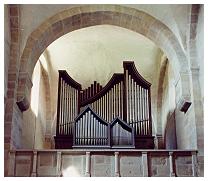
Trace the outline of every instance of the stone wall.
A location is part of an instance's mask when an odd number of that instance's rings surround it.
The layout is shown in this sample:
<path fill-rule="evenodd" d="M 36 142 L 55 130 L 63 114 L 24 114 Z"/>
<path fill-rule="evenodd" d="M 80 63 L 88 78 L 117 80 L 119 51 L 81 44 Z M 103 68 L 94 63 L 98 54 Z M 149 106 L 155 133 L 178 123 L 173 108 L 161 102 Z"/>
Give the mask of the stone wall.
<path fill-rule="evenodd" d="M 4 42 L 5 46 L 5 63 L 4 61 L 5 67 L 5 80 L 4 85 L 5 87 L 4 92 L 5 90 L 4 98 L 5 102 L 4 103 L 5 107 L 4 122 L 4 130 L 5 128 L 4 137 L 4 165 L 5 167 L 4 172 L 7 176 L 8 168 L 7 170 L 8 158 L 8 149 L 21 148 L 21 144 L 22 122 L 22 113 L 19 109 L 16 103 L 17 86 L 19 73 L 18 75 L 20 59 L 19 45 L 20 35 L 20 26 L 19 28 L 20 20 L 19 16 L 20 14 L 19 5 L 5 5 L 4 9 L 5 9 L 5 38 Z M 22 85 L 22 82 L 19 83 Z"/>
<path fill-rule="evenodd" d="M 46 145 L 47 149 L 50 145 L 46 144 L 45 136 L 46 134 L 46 112 L 47 114 L 46 105 L 46 86 L 43 75 L 42 74 L 40 62 L 37 62 L 37 64 L 34 70 L 33 77 L 33 84 L 32 93 L 31 97 L 32 103 L 29 109 L 23 113 L 23 124 L 22 131 L 23 129 L 22 136 L 22 148 L 27 148 L 25 149 L 32 148 L 41 149 L 45 148 Z"/>
<path fill-rule="evenodd" d="M 177 176 L 183 176 L 181 177 L 191 176 L 193 174 L 192 165 L 192 157 L 190 156 L 183 156 L 185 157 L 180 156 L 175 159 L 176 166 L 176 170 Z"/>
<path fill-rule="evenodd" d="M 127 155 L 123 154 L 124 155 L 120 155 L 120 176 L 123 177 L 139 177 L 143 176 L 143 168 L 142 155 L 138 155 L 132 154 Z"/>
<path fill-rule="evenodd" d="M 22 147 L 26 149 L 30 149 L 34 148 L 35 134 L 35 128 L 36 120 L 35 115 L 31 108 L 31 106 L 28 110 L 23 113 L 23 121 L 24 119 L 22 126 L 23 126 L 22 129 L 23 129 L 22 136 L 22 143 L 23 143 Z"/>
<path fill-rule="evenodd" d="M 173 71 L 171 66 L 169 62 L 168 61 L 164 77 L 163 87 L 162 102 L 162 107 L 161 111 L 162 117 L 162 130 L 163 134 L 164 134 L 166 127 L 167 122 L 169 115 L 173 113 L 175 108 L 176 108 L 175 99 L 175 95 L 174 78 Z"/>
<path fill-rule="evenodd" d="M 165 131 L 164 138 L 165 136 L 165 148 L 168 149 L 177 149 L 177 142 L 176 131 L 175 116 L 175 112 L 172 112 L 174 113 L 168 115 L 167 120 Z"/>
<path fill-rule="evenodd" d="M 166 177 L 170 176 L 170 164 L 168 155 L 166 156 L 160 155 L 162 156 L 152 156 L 150 160 L 150 163 L 151 171 L 150 175 L 154 177 Z"/>
<path fill-rule="evenodd" d="M 10 33 L 5 33 L 4 40 L 4 96 L 6 99 L 7 95 L 7 87 L 8 85 L 7 86 L 8 80 L 8 72 L 10 57 L 10 44 L 11 40 Z M 5 16 L 4 23 L 4 32 L 10 32 L 10 25 L 9 14 L 10 14 L 8 5 L 5 5 L 4 8 L 4 18 Z"/>
<path fill-rule="evenodd" d="M 94 177 L 102 177 L 100 176 L 109 177 L 114 176 L 114 166 L 115 168 L 114 163 L 114 155 L 109 155 L 102 154 L 98 155 L 92 155 L 91 158 L 91 176 Z"/>
<path fill-rule="evenodd" d="M 158 87 L 157 108 L 157 133 L 159 138 L 158 139 L 158 148 L 165 148 L 170 149 L 170 148 L 174 149 L 178 146 L 176 145 L 175 126 L 175 116 L 174 112 L 176 108 L 176 102 L 175 104 L 176 94 L 176 90 L 174 84 L 175 80 L 174 79 L 173 68 L 167 58 L 168 57 L 164 57 L 164 60 L 161 60 L 161 62 L 159 76 L 158 81 L 159 79 Z"/>

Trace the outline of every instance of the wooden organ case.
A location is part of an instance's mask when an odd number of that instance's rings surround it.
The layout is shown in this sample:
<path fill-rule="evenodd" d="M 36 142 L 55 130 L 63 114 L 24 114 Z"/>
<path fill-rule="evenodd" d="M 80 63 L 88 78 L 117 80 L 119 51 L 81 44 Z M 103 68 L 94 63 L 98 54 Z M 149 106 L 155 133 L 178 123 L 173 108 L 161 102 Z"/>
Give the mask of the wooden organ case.
<path fill-rule="evenodd" d="M 59 70 L 58 97 L 57 112 L 57 123 L 55 141 L 55 149 L 84 148 L 127 148 L 150 149 L 154 148 L 154 138 L 152 135 L 151 101 L 151 95 L 150 90 L 151 84 L 144 79 L 138 72 L 132 60 L 123 62 L 124 73 L 115 73 L 107 84 L 103 87 L 95 81 L 91 86 L 84 90 L 82 90 L 81 85 L 71 78 L 66 71 Z"/>

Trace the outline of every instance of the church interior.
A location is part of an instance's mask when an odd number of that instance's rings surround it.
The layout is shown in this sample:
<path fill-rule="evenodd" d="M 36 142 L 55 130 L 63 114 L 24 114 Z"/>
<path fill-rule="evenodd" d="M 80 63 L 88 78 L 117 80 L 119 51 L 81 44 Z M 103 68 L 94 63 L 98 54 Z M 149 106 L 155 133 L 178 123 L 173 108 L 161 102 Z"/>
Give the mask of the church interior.
<path fill-rule="evenodd" d="M 204 5 L 200 4 L 74 4 L 4 4 L 4 176 L 16 177 L 20 176 L 29 177 L 64 177 L 68 176 L 97 177 L 177 177 L 183 176 L 204 177 Z"/>

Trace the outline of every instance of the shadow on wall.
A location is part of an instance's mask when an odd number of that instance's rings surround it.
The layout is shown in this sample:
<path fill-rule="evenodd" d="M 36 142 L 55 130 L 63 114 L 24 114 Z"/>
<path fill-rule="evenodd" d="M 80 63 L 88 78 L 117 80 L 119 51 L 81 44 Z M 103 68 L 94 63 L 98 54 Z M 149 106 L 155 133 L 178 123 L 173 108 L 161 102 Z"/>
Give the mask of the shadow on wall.
<path fill-rule="evenodd" d="M 45 93 L 46 87 L 42 73 L 41 69 L 41 65 L 39 61 L 38 61 L 35 67 L 33 74 L 33 78 L 32 83 L 33 81 L 33 86 L 31 90 L 31 105 L 27 111 L 23 112 L 23 118 L 22 139 L 22 148 L 31 149 L 45 149 L 49 148 L 50 150 L 50 146 L 46 141 L 45 135 L 46 131 L 46 114 L 47 116 L 46 109 L 46 97 Z"/>
<path fill-rule="evenodd" d="M 173 112 L 169 112 L 167 118 L 166 126 L 165 127 L 164 140 L 165 148 L 168 149 L 177 149 L 177 145 L 176 130 L 175 115 L 175 111 Z"/>

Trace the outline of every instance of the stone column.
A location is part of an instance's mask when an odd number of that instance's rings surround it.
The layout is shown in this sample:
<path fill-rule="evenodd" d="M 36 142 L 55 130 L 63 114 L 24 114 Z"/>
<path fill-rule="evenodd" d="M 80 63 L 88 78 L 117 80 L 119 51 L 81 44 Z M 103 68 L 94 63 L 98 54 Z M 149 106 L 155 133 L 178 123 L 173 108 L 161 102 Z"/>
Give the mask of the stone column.
<path fill-rule="evenodd" d="M 143 177 L 148 177 L 148 161 L 147 152 L 142 152 L 142 157 L 143 171 Z"/>
<path fill-rule="evenodd" d="M 198 153 L 197 151 L 198 169 L 199 167 L 198 174 L 200 176 L 204 176 L 204 110 L 203 105 L 204 105 L 203 101 L 203 97 L 201 94 L 200 84 L 199 79 L 199 69 L 197 68 L 193 68 L 191 69 L 192 73 L 193 91 L 193 93 L 194 101 L 193 99 L 195 117 L 196 133 L 196 142 Z"/>
<path fill-rule="evenodd" d="M 37 151 L 34 151 L 33 154 L 33 165 L 32 170 L 31 177 L 36 177 L 37 175 Z"/>
<path fill-rule="evenodd" d="M 119 171 L 120 173 L 119 165 L 119 152 L 115 152 L 114 155 L 115 153 L 115 176 L 117 177 L 121 176 L 120 175 Z"/>
<path fill-rule="evenodd" d="M 90 164 L 91 161 L 90 152 L 86 152 L 86 171 L 85 175 L 86 177 L 90 177 L 90 170 L 91 162 Z"/>
<path fill-rule="evenodd" d="M 198 176 L 197 171 L 197 156 L 195 151 L 193 152 L 192 153 L 192 176 L 194 177 Z"/>
<path fill-rule="evenodd" d="M 13 150 L 12 149 L 9 153 L 9 165 L 8 176 L 11 177 L 15 176 L 15 151 Z"/>
<path fill-rule="evenodd" d="M 170 177 L 175 177 L 175 174 L 173 168 L 173 152 L 169 152 L 169 157 L 170 171 Z"/>
<path fill-rule="evenodd" d="M 61 153 L 62 155 L 61 151 L 58 151 L 57 154 L 57 176 L 61 176 Z"/>

